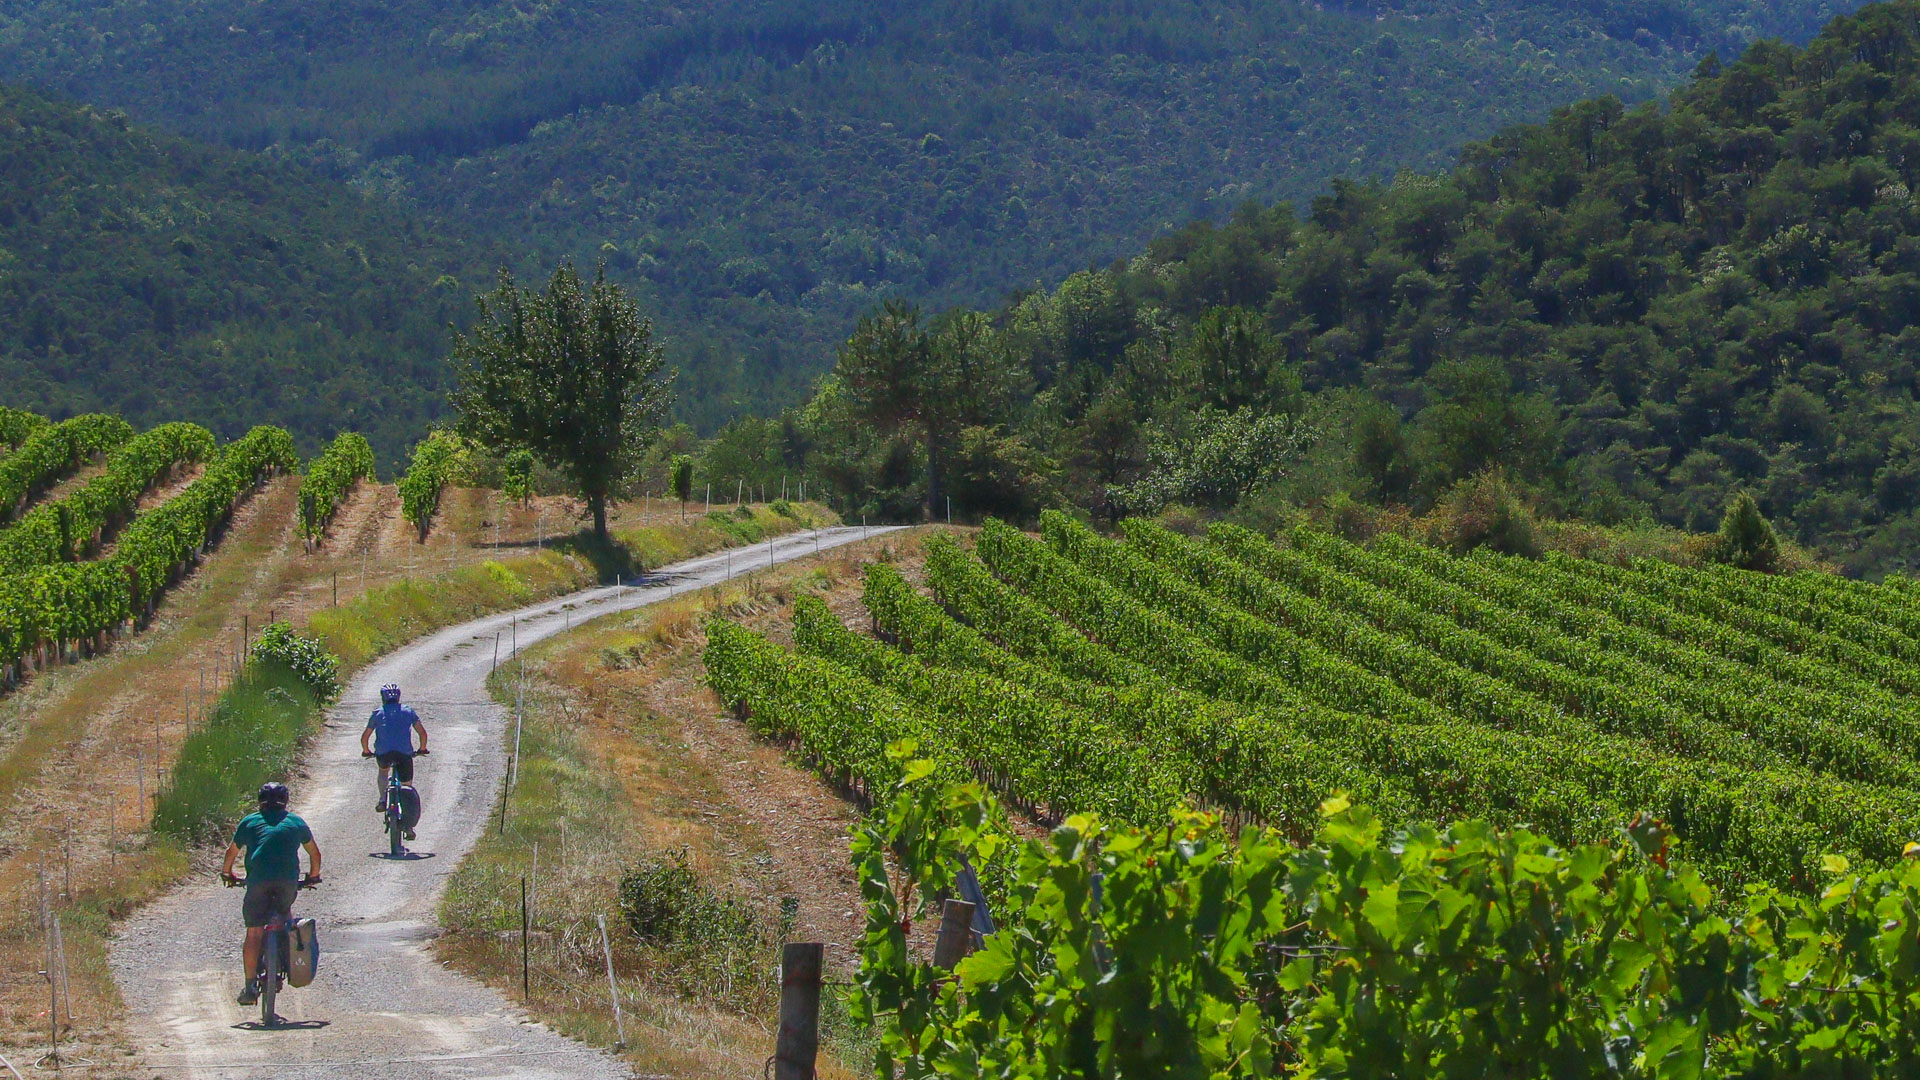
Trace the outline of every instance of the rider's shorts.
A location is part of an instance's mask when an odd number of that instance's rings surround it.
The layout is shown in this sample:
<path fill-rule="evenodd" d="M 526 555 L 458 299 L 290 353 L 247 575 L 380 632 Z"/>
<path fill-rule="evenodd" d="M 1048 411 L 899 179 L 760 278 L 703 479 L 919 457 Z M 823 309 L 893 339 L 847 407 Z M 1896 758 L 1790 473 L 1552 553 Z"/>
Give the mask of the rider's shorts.
<path fill-rule="evenodd" d="M 379 765 L 391 767 L 397 775 L 400 782 L 404 784 L 410 784 L 414 776 L 413 754 L 399 751 L 390 751 L 378 755 L 376 759 Z"/>
<path fill-rule="evenodd" d="M 291 880 L 273 880 L 248 883 L 243 901 L 243 919 L 247 928 L 265 927 L 276 915 L 282 920 L 288 919 L 298 890 L 298 882 Z"/>

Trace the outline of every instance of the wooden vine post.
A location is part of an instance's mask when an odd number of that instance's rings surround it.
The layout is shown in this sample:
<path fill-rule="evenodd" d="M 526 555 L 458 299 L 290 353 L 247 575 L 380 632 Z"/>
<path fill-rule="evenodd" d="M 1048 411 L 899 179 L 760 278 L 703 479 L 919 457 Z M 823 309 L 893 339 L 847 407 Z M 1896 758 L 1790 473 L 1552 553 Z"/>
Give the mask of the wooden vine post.
<path fill-rule="evenodd" d="M 951 970 L 972 951 L 975 904 L 961 899 L 946 899 L 943 905 L 942 916 L 935 944 L 933 962 L 935 967 Z"/>
<path fill-rule="evenodd" d="M 781 973 L 780 1021 L 773 1064 L 773 1080 L 815 1080 L 819 1032 L 819 1009 L 824 946 L 820 943 L 789 943 L 784 946 Z"/>

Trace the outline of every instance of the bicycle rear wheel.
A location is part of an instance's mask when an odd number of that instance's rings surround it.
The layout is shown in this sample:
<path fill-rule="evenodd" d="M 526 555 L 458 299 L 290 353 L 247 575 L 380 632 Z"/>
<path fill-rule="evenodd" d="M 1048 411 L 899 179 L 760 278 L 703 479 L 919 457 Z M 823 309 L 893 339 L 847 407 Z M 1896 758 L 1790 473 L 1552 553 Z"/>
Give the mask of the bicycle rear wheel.
<path fill-rule="evenodd" d="M 401 825 L 401 816 L 398 808 L 390 807 L 386 818 L 387 830 L 390 842 L 390 856 L 398 858 L 406 851 L 403 845 L 403 831 Z"/>
<path fill-rule="evenodd" d="M 264 944 L 264 962 L 265 972 L 260 989 L 261 1021 L 264 1026 L 274 1026 L 278 1021 L 275 1005 L 280 978 L 280 951 L 285 929 L 276 930 L 269 928 Z"/>

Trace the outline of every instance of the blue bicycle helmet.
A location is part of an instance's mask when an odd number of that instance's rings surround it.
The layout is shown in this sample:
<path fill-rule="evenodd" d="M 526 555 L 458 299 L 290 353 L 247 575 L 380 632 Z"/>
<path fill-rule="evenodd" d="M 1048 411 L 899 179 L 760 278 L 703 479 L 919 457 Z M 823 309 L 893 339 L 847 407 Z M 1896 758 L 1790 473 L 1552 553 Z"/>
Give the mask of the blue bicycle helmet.
<path fill-rule="evenodd" d="M 290 799 L 290 793 L 286 784 L 278 782 L 269 782 L 262 785 L 258 792 L 258 803 L 263 806 L 274 806 L 283 807 L 287 806 Z"/>
<path fill-rule="evenodd" d="M 380 691 L 380 695 L 383 705 L 397 705 L 401 699 L 401 692 L 399 686 L 390 683 L 383 686 Z"/>

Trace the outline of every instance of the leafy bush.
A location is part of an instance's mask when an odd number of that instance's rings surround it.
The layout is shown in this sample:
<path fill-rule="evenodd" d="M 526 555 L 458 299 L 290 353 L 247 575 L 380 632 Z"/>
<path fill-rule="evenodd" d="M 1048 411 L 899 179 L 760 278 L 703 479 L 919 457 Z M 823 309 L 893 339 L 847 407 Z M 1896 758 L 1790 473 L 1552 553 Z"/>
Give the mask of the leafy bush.
<path fill-rule="evenodd" d="M 708 523 L 741 544 L 754 544 L 766 539 L 766 530 L 756 518 L 751 508 L 744 504 L 731 511 L 713 510 L 704 516 Z"/>
<path fill-rule="evenodd" d="M 797 901 L 784 897 L 777 914 L 706 885 L 690 863 L 686 848 L 643 857 L 622 875 L 618 890 L 619 906 L 630 929 L 646 945 L 669 953 L 673 962 L 661 972 L 678 981 L 683 991 L 698 988 L 710 994 L 717 985 L 736 987 L 735 1000 L 758 998 L 769 988 L 767 974 L 777 962 L 779 946 L 790 934 L 798 911 Z"/>
<path fill-rule="evenodd" d="M 1204 410 L 1195 417 L 1191 432 L 1162 434 L 1149 449 L 1147 470 L 1140 480 L 1108 489 L 1108 498 L 1114 505 L 1150 515 L 1173 503 L 1228 507 L 1252 490 L 1281 476 L 1316 436 L 1289 414 L 1263 414 L 1250 407 L 1229 413 Z"/>
<path fill-rule="evenodd" d="M 288 621 L 280 621 L 268 625 L 250 650 L 250 660 L 261 663 L 277 663 L 285 666 L 301 678 L 317 702 L 328 703 L 335 699 L 341 691 L 338 676 L 340 660 L 327 651 L 320 639 L 299 635 Z"/>
<path fill-rule="evenodd" d="M 1504 554 L 1531 557 L 1538 555 L 1541 549 L 1538 527 L 1533 515 L 1501 473 L 1490 471 L 1460 483 L 1449 498 L 1445 514 L 1439 516 L 1439 543 L 1461 553 L 1484 547 Z"/>
<path fill-rule="evenodd" d="M 670 485 L 675 498 L 683 504 L 691 499 L 695 461 L 693 457 L 683 454 L 673 456 L 670 469 Z"/>

